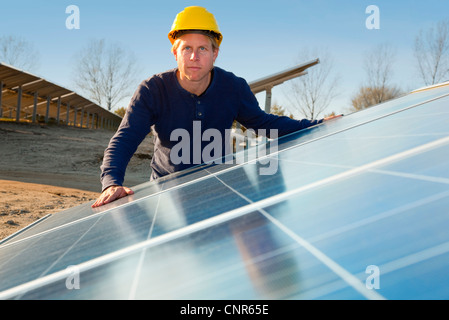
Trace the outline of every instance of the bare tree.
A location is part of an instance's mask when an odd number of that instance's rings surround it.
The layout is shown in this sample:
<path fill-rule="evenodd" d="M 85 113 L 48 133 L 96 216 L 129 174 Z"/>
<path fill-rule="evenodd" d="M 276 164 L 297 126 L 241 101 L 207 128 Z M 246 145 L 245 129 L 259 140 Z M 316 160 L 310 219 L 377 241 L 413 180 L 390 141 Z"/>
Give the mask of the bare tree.
<path fill-rule="evenodd" d="M 119 102 L 126 97 L 131 96 L 136 85 L 135 81 L 137 69 L 132 53 L 126 53 L 124 49 L 117 45 L 106 45 L 104 40 L 92 40 L 78 55 L 74 71 L 74 81 L 76 86 L 88 95 L 90 99 L 109 110 L 114 109 Z"/>
<path fill-rule="evenodd" d="M 28 71 L 36 69 L 39 63 L 39 55 L 31 43 L 19 37 L 9 35 L 0 37 L 0 61 L 10 65 L 16 68 L 23 69 Z"/>
<path fill-rule="evenodd" d="M 449 76 L 449 20 L 439 22 L 434 26 L 428 29 L 425 35 L 422 29 L 415 38 L 414 55 L 417 61 L 417 66 L 418 72 L 425 85 L 432 85 L 449 79 L 445 78 Z"/>
<path fill-rule="evenodd" d="M 337 97 L 337 85 L 339 77 L 333 74 L 333 59 L 327 49 L 315 49 L 311 51 L 304 49 L 299 55 L 298 60 L 302 63 L 318 58 L 320 59 L 320 63 L 308 69 L 307 74 L 296 79 L 290 81 L 290 93 L 286 95 L 294 109 L 299 110 L 304 117 L 310 119 L 316 119 L 322 114 L 329 105 L 333 98 Z"/>
<path fill-rule="evenodd" d="M 366 53 L 364 61 L 364 70 L 365 68 L 367 78 L 355 96 L 351 99 L 352 107 L 349 111 L 357 111 L 383 102 L 397 97 L 402 94 L 402 91 L 398 88 L 390 83 L 393 73 L 393 66 L 395 58 L 395 53 L 392 47 L 386 44 L 381 44 Z"/>
<path fill-rule="evenodd" d="M 393 48 L 387 44 L 381 44 L 366 53 L 364 65 L 367 77 L 366 86 L 373 89 L 369 92 L 373 95 L 372 101 L 376 101 L 376 104 L 387 100 L 387 93 L 393 73 L 393 66 L 395 58 L 395 53 Z"/>

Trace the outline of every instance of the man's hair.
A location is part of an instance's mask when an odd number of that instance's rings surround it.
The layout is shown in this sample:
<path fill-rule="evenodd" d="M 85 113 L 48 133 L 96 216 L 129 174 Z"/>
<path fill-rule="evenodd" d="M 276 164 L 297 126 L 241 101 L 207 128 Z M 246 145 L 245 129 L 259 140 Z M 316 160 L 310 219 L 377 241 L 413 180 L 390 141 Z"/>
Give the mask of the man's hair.
<path fill-rule="evenodd" d="M 199 30 L 185 30 L 181 31 L 178 31 L 174 36 L 176 40 L 175 41 L 172 46 L 172 50 L 171 48 L 172 53 L 173 53 L 178 49 L 181 36 L 188 33 L 193 33 L 202 34 L 206 36 L 210 39 L 213 51 L 217 50 L 219 49 L 219 45 L 216 37 L 214 33 L 212 32 L 205 31 Z"/>

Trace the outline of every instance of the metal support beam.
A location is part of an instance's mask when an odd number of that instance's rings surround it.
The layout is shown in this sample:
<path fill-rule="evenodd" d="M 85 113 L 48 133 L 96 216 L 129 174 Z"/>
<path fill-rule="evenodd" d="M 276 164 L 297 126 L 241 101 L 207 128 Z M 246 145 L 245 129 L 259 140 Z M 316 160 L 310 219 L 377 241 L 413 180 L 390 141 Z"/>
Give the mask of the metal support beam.
<path fill-rule="evenodd" d="M 74 107 L 74 122 L 73 126 L 76 127 L 77 125 L 76 126 L 77 118 L 77 107 Z"/>
<path fill-rule="evenodd" d="M 19 86 L 18 91 L 18 95 L 16 117 L 16 122 L 19 122 L 20 120 L 21 105 L 22 101 L 22 86 Z"/>
<path fill-rule="evenodd" d="M 271 93 L 272 87 L 268 87 L 266 90 L 266 94 L 265 107 L 265 111 L 266 113 L 270 113 L 271 107 L 272 91 Z"/>
<path fill-rule="evenodd" d="M 32 123 L 36 123 L 37 110 L 38 98 L 38 93 L 37 90 L 34 94 L 33 112 L 32 119 Z"/>
<path fill-rule="evenodd" d="M 50 108 L 51 98 L 49 95 L 47 98 L 47 105 L 46 109 L 45 122 L 47 124 L 49 120 L 49 112 Z"/>
<path fill-rule="evenodd" d="M 3 115 L 2 99 L 3 83 L 3 81 L 0 81 L 0 117 L 4 116 Z"/>
<path fill-rule="evenodd" d="M 81 129 L 83 126 L 83 122 L 84 118 L 83 120 L 84 116 L 84 107 L 82 107 L 81 112 L 81 116 L 80 125 Z"/>
<path fill-rule="evenodd" d="M 57 104 L 57 112 L 56 123 L 59 124 L 60 118 L 60 113 L 61 101 L 61 97 L 58 97 Z"/>
<path fill-rule="evenodd" d="M 69 121 L 70 107 L 70 103 L 67 103 L 67 107 L 66 120 L 66 125 L 69 125 Z"/>

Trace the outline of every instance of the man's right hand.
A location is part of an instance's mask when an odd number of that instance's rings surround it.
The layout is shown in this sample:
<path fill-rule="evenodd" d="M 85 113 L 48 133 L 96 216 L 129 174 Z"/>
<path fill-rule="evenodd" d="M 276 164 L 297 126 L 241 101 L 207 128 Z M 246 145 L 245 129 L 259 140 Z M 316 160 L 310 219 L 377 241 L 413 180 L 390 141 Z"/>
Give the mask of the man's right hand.
<path fill-rule="evenodd" d="M 103 191 L 101 195 L 99 197 L 93 205 L 92 203 L 92 208 L 98 207 L 111 202 L 118 199 L 125 197 L 129 195 L 134 194 L 134 192 L 129 188 L 121 186 L 111 186 Z"/>

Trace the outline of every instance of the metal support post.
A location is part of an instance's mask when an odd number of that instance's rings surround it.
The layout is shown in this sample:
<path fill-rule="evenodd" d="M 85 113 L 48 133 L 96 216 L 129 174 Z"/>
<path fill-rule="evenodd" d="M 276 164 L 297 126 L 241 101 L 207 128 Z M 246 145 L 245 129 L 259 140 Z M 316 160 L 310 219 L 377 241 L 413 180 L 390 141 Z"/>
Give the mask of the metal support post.
<path fill-rule="evenodd" d="M 0 81 L 0 117 L 4 116 L 3 115 L 2 99 L 3 83 L 3 81 Z"/>
<path fill-rule="evenodd" d="M 77 117 L 77 107 L 74 107 L 74 122 L 73 126 L 76 127 Z"/>
<path fill-rule="evenodd" d="M 18 95 L 16 117 L 16 122 L 19 122 L 20 120 L 21 105 L 22 97 L 22 86 L 19 86 L 18 91 Z"/>
<path fill-rule="evenodd" d="M 70 103 L 67 103 L 67 107 L 66 120 L 66 125 L 69 125 L 69 119 L 70 107 Z"/>
<path fill-rule="evenodd" d="M 61 101 L 61 97 L 58 97 L 57 106 L 57 113 L 56 122 L 59 126 L 60 117 L 60 113 Z"/>
<path fill-rule="evenodd" d="M 272 87 L 270 87 L 266 89 L 266 94 L 265 107 L 265 111 L 266 113 L 270 113 L 271 107 L 271 103 L 272 93 L 271 91 Z"/>
<path fill-rule="evenodd" d="M 37 109 L 38 96 L 38 92 L 36 91 L 34 94 L 34 101 L 33 108 L 32 123 L 36 123 Z"/>
<path fill-rule="evenodd" d="M 45 123 L 47 124 L 49 120 L 49 112 L 50 108 L 51 98 L 49 95 L 47 98 L 47 101 L 46 112 L 45 119 Z"/>
<path fill-rule="evenodd" d="M 83 106 L 81 110 L 81 115 L 80 126 L 82 129 L 83 125 L 84 112 L 84 108 Z"/>

